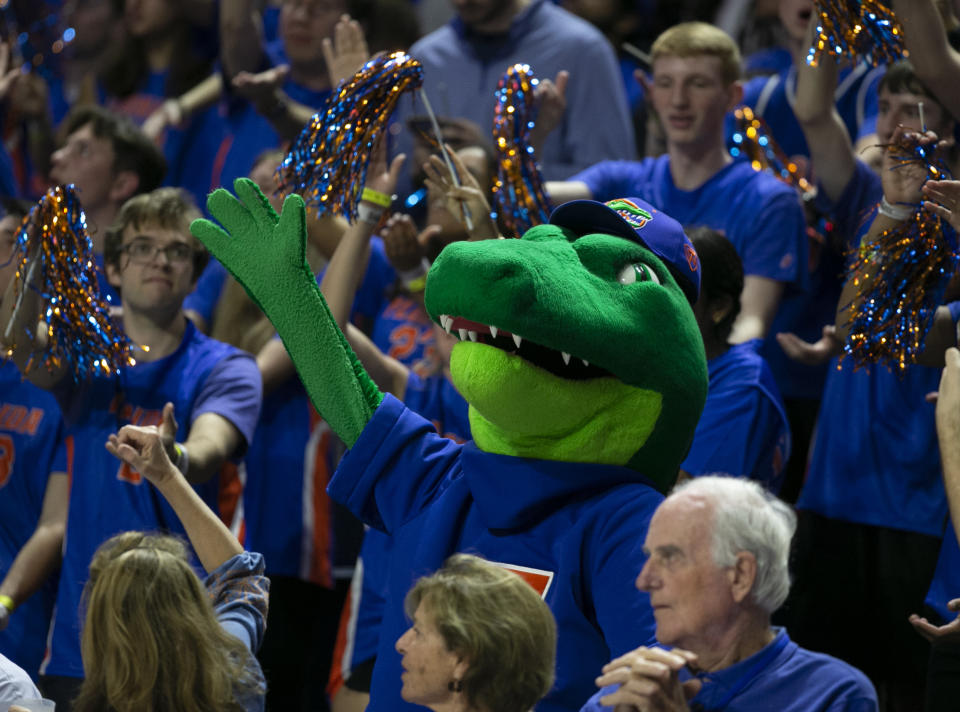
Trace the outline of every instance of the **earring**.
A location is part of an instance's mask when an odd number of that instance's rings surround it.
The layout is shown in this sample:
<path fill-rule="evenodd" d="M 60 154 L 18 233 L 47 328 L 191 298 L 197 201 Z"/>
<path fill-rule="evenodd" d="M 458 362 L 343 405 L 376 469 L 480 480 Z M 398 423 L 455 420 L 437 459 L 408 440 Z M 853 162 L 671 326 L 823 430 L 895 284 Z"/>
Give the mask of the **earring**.
<path fill-rule="evenodd" d="M 448 683 L 448 689 L 452 692 L 458 692 L 456 693 L 462 692 L 462 680 L 453 680 Z"/>

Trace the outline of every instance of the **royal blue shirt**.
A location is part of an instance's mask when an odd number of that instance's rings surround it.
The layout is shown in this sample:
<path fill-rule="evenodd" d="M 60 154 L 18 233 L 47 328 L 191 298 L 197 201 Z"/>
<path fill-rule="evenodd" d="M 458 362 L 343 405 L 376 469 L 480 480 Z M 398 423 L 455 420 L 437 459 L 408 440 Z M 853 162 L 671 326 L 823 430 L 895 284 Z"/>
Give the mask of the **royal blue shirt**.
<path fill-rule="evenodd" d="M 67 445 L 64 440 L 64 429 L 59 407 L 52 395 L 24 380 L 14 362 L 0 362 L 0 579 L 5 576 L 19 551 L 34 533 L 40 516 L 50 473 L 68 473 Z M 51 577 L 35 594 L 21 604 L 10 618 L 7 628 L 0 633 L 0 652 L 36 678 L 46 645 L 46 638 L 56 593 L 56 577 Z"/>
<path fill-rule="evenodd" d="M 470 443 L 461 445 L 438 435 L 430 422 L 412 412 L 387 394 L 353 447 L 342 460 L 329 489 L 332 495 L 368 524 L 391 534 L 395 542 L 390 564 L 387 602 L 372 683 L 369 711 L 415 709 L 400 699 L 400 657 L 393 645 L 410 625 L 403 610 L 404 595 L 418 577 L 436 571 L 450 554 L 466 550 L 531 575 L 564 634 L 559 639 L 556 684 L 537 709 L 546 712 L 576 708 L 591 692 L 596 671 L 610 658 L 653 640 L 654 623 L 648 596 L 636 591 L 633 581 L 647 559 L 641 550 L 652 514 L 663 498 L 639 472 L 618 466 L 546 461 L 485 453 Z"/>
<path fill-rule="evenodd" d="M 848 358 L 838 370 L 838 359 L 832 359 L 824 390 L 817 429 L 806 481 L 796 506 L 838 520 L 903 530 L 938 537 L 942 535 L 947 508 L 942 481 L 933 404 L 925 402 L 925 394 L 938 389 L 941 369 L 912 365 L 899 374 L 879 365 L 855 370 Z M 876 203 L 882 195 L 878 178 L 863 164 L 858 162 L 857 170 L 834 209 L 838 224 L 850 238 L 851 255 L 871 223 Z"/>
<path fill-rule="evenodd" d="M 875 712 L 878 708 L 876 693 L 871 683 L 862 672 L 835 657 L 801 648 L 790 639 L 785 629 L 777 629 L 777 635 L 771 643 L 753 655 L 725 669 L 703 675 L 703 688 L 688 704 L 693 711 L 757 712 L 765 710 L 780 712 Z M 612 709 L 602 705 L 599 700 L 617 689 L 612 686 L 600 690 L 582 707 L 581 712 L 601 712 Z M 685 670 L 680 673 L 683 680 L 691 678 Z"/>
<path fill-rule="evenodd" d="M 763 341 L 757 339 L 732 346 L 723 354 L 708 361 L 709 385 L 705 406 L 697 426 L 690 451 L 680 469 L 694 476 L 717 473 L 748 477 L 759 482 L 772 492 L 777 494 L 782 483 L 783 466 L 790 454 L 790 430 L 782 400 L 769 368 L 758 352 Z"/>
<path fill-rule="evenodd" d="M 78 610 L 89 564 L 98 545 L 121 531 L 161 529 L 184 535 L 179 519 L 160 494 L 136 472 L 106 451 L 102 444 L 125 424 L 158 425 L 165 402 L 173 402 L 179 426 L 177 441 L 184 442 L 196 417 L 204 413 L 217 413 L 231 422 L 243 436 L 243 446 L 250 442 L 260 409 L 262 381 L 252 356 L 202 335 L 188 321 L 182 342 L 174 353 L 156 361 L 145 361 L 121 371 L 120 375 L 95 378 L 78 386 L 67 377 L 55 388 L 70 435 L 74 435 L 74 477 L 71 485 L 67 529 L 50 648 L 41 674 L 83 677 Z M 234 463 L 225 463 L 221 475 L 195 487 L 210 507 L 239 533 L 239 490 L 242 474 Z"/>
<path fill-rule="evenodd" d="M 789 67 L 772 76 L 756 77 L 747 81 L 744 86 L 743 105 L 748 106 L 769 125 L 771 134 L 784 153 L 791 158 L 810 155 L 804 134 L 794 112 L 797 79 L 796 70 L 791 63 Z M 875 132 L 877 109 L 877 89 L 887 67 L 874 67 L 861 63 L 852 68 L 842 70 L 834 95 L 836 108 L 853 142 Z"/>

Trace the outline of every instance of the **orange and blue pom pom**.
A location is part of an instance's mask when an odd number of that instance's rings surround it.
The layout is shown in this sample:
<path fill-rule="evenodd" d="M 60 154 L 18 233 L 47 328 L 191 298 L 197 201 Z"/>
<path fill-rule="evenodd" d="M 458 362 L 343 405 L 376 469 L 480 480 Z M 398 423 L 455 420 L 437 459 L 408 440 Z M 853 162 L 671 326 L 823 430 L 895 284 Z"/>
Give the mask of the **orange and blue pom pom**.
<path fill-rule="evenodd" d="M 17 236 L 15 257 L 18 261 L 17 282 L 20 288 L 36 289 L 41 305 L 41 317 L 47 328 L 47 346 L 32 358 L 28 369 L 40 363 L 52 371 L 66 365 L 77 381 L 89 375 L 118 373 L 121 368 L 134 363 L 130 353 L 130 340 L 109 314 L 109 305 L 100 292 L 92 242 L 87 232 L 85 217 L 73 185 L 52 187 L 24 219 Z"/>
<path fill-rule="evenodd" d="M 544 182 L 530 140 L 530 134 L 535 125 L 537 110 L 534 93 L 539 82 L 527 64 L 516 64 L 509 68 L 498 84 L 493 127 L 494 146 L 498 160 L 498 171 L 494 186 L 495 209 L 506 232 L 518 237 L 532 226 L 548 222 L 552 207 L 545 191 Z"/>
<path fill-rule="evenodd" d="M 318 215 L 328 214 L 341 215 L 352 221 L 357 218 L 357 207 L 372 152 L 384 133 L 389 120 L 402 95 L 421 86 L 423 78 L 422 66 L 417 60 L 402 52 L 378 55 L 366 63 L 353 78 L 342 82 L 330 97 L 324 110 L 315 114 L 302 131 L 278 169 L 277 175 L 281 193 L 298 193 Z"/>

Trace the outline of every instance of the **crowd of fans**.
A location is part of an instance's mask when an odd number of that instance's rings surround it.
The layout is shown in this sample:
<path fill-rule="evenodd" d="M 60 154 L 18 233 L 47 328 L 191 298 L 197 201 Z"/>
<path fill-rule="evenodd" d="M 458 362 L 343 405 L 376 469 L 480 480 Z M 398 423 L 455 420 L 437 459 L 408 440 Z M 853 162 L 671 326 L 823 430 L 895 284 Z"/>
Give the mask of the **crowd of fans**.
<path fill-rule="evenodd" d="M 43 694 L 62 710 L 376 710 L 375 668 L 384 651 L 395 652 L 405 702 L 443 710 L 547 710 L 948 710 L 960 701 L 960 352 L 960 279 L 950 281 L 917 363 L 899 371 L 837 364 L 857 297 L 843 282 L 860 243 L 926 210 L 960 231 L 960 184 L 901 166 L 883 147 L 907 140 L 935 146 L 946 167 L 960 171 L 959 8 L 949 1 L 894 0 L 910 59 L 879 66 L 825 57 L 814 68 L 805 59 L 813 38 L 814 0 L 563 0 L 85 0 L 0 3 L 4 42 L 0 47 L 0 284 L 6 360 L 0 366 L 0 707 Z M 380 635 L 392 592 L 393 537 L 358 520 L 326 492 L 346 448 L 315 411 L 273 326 L 239 284 L 189 231 L 211 191 L 248 175 L 281 212 L 274 174 L 286 149 L 339 83 L 383 50 L 406 50 L 419 60 L 453 168 L 438 157 L 422 103 L 405 97 L 371 161 L 365 187 L 393 204 L 362 202 L 358 221 L 309 214 L 307 255 L 333 316 L 374 383 L 458 444 L 471 439 L 468 405 L 450 381 L 450 352 L 458 338 L 428 316 L 422 303 L 428 268 L 448 243 L 501 236 L 490 209 L 498 162 L 490 136 L 497 81 L 515 63 L 529 64 L 540 80 L 533 143 L 551 201 L 640 199 L 681 223 L 696 250 L 703 279 L 688 295 L 710 370 L 707 400 L 675 490 L 636 525 L 637 570 L 616 572 L 632 590 L 622 616 L 653 616 L 657 640 L 627 640 L 632 629 L 595 611 L 562 616 L 546 584 L 462 553 L 435 572 L 408 571 L 407 632 L 393 641 Z M 46 340 L 38 298 L 13 261 L 20 222 L 49 186 L 75 185 L 95 252 L 100 290 L 134 345 L 135 364 L 114 375 L 84 380 L 33 363 Z M 732 112 L 748 105 L 815 190 L 803 190 L 744 160 Z M 601 629 L 606 664 L 567 678 L 564 639 Z"/>

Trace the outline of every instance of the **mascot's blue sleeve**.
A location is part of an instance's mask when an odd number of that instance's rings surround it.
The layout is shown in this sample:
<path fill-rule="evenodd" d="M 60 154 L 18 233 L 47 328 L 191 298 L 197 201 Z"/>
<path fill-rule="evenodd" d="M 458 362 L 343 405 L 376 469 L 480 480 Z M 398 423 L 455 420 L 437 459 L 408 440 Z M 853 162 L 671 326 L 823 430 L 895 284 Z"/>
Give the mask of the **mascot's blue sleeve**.
<path fill-rule="evenodd" d="M 635 582 L 647 558 L 643 551 L 648 527 L 654 511 L 664 497 L 652 488 L 640 488 L 635 485 L 624 485 L 607 492 L 602 499 L 604 514 L 597 529 L 590 537 L 585 559 L 589 581 L 588 585 L 598 625 L 610 650 L 611 657 L 616 657 L 640 646 L 655 644 L 655 622 L 648 594 L 637 589 Z"/>
<path fill-rule="evenodd" d="M 365 523 L 391 535 L 402 525 L 415 517 L 440 495 L 451 480 L 460 474 L 459 457 L 463 446 L 438 435 L 432 423 L 406 408 L 401 402 L 387 393 L 352 449 L 342 459 L 328 487 L 330 496 L 346 507 Z"/>

